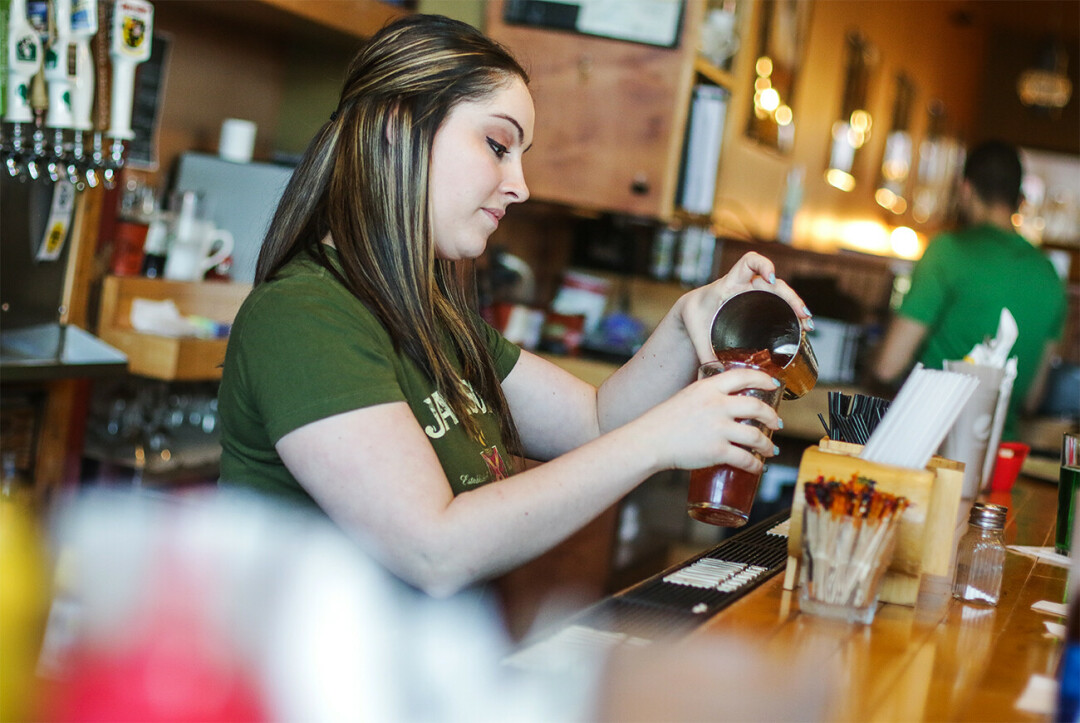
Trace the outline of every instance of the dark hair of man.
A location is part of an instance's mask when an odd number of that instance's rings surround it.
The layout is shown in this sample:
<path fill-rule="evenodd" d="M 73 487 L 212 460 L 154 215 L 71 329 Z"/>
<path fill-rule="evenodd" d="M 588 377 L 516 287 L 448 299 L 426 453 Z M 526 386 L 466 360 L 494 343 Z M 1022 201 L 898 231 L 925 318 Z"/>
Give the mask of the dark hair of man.
<path fill-rule="evenodd" d="M 334 274 L 384 325 L 396 346 L 430 376 L 467 431 L 479 440 L 479 425 L 470 412 L 475 405 L 460 380 L 470 379 L 477 395 L 494 409 L 510 452 L 519 453 L 520 443 L 474 308 L 475 276 L 472 263 L 436 259 L 429 205 L 428 178 L 434 135 L 453 108 L 462 102 L 481 100 L 518 78 L 527 83 L 529 76 L 509 52 L 468 24 L 439 16 L 414 14 L 387 25 L 362 46 L 349 67 L 337 109 L 313 139 L 286 188 L 262 245 L 254 283 L 271 282 L 278 271 L 299 253 L 306 252 Z M 337 249 L 343 273 L 337 274 L 322 242 L 329 232 Z M 447 340 L 454 353 L 447 355 Z"/>
<path fill-rule="evenodd" d="M 964 178 L 970 182 L 979 198 L 986 204 L 1006 204 L 1011 211 L 1019 208 L 1023 170 L 1017 149 L 1009 144 L 997 140 L 985 142 L 977 146 L 968 154 L 964 168 Z"/>

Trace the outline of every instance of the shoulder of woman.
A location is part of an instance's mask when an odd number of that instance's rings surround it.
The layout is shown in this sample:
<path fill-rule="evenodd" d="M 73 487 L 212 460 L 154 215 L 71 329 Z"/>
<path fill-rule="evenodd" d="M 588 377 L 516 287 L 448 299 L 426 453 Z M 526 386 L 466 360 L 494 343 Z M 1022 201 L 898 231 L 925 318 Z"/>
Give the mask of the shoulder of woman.
<path fill-rule="evenodd" d="M 367 306 L 353 295 L 326 269 L 316 269 L 311 272 L 289 274 L 272 281 L 264 282 L 255 288 L 243 304 L 234 324 L 234 332 L 247 333 L 257 330 L 272 334 L 275 330 L 288 331 L 293 334 L 316 335 L 343 333 L 383 336 L 387 333 Z"/>

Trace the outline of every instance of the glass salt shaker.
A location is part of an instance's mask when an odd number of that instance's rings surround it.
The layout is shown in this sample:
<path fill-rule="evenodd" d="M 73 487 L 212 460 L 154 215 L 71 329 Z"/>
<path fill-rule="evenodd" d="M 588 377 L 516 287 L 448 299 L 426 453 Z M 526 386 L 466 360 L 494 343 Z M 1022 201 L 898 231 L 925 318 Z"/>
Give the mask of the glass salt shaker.
<path fill-rule="evenodd" d="M 960 540 L 957 551 L 955 576 L 953 586 L 953 597 L 968 602 L 995 605 L 999 602 L 1005 557 L 1003 530 L 1008 509 L 1006 506 L 976 502 L 970 511 L 967 531 Z"/>

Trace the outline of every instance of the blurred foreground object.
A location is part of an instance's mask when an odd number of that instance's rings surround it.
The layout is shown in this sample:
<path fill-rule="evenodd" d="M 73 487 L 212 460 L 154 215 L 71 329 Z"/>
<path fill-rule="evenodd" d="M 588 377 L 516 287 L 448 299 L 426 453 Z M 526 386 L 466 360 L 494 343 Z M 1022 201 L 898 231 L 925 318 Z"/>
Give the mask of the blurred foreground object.
<path fill-rule="evenodd" d="M 60 559 L 53 610 L 39 669 L 48 680 L 46 719 L 64 721 L 247 721 L 574 720 L 581 709 L 583 682 L 525 677 L 498 665 L 507 648 L 496 610 L 480 597 L 464 595 L 448 600 L 432 600 L 397 581 L 326 520 L 272 505 L 263 499 L 216 491 L 179 498 L 144 493 L 99 493 L 76 500 L 58 514 L 54 534 Z"/>
<path fill-rule="evenodd" d="M 35 707 L 33 677 L 34 669 L 45 626 L 48 601 L 47 561 L 36 519 L 27 507 L 6 496 L 0 499 L 0 721 L 30 720 Z"/>

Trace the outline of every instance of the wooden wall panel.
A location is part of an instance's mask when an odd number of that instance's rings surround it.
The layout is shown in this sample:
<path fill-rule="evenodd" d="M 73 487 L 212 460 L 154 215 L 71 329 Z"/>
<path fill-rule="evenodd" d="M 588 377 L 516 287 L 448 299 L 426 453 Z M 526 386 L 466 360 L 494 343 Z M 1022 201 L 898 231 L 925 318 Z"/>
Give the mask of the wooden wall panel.
<path fill-rule="evenodd" d="M 744 137 L 752 97 L 753 53 L 741 53 L 735 72 L 737 101 L 725 132 L 718 195 L 718 220 L 723 229 L 742 235 L 748 227 L 759 238 L 775 238 L 787 170 L 800 164 L 806 168 L 803 203 L 796 224 L 796 241 L 817 220 L 884 220 L 883 212 L 872 199 L 891 114 L 895 75 L 902 70 L 913 77 L 916 87 L 916 108 L 913 131 L 918 139 L 925 132 L 927 102 L 937 97 L 946 103 L 949 129 L 963 138 L 969 137 L 978 111 L 978 91 L 985 51 L 985 32 L 978 26 L 957 24 L 954 14 L 965 2 L 954 0 L 935 2 L 862 2 L 858 0 L 831 0 L 815 2 L 805 63 L 797 81 L 793 107 L 796 127 L 793 152 L 783 156 Z M 848 194 L 827 185 L 824 179 L 832 122 L 838 117 L 841 105 L 844 38 L 849 30 L 860 30 L 881 54 L 867 102 L 875 124 L 870 141 L 857 158 L 854 173 L 859 184 Z"/>

